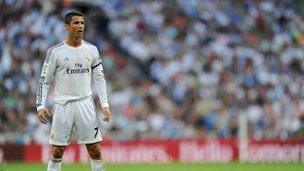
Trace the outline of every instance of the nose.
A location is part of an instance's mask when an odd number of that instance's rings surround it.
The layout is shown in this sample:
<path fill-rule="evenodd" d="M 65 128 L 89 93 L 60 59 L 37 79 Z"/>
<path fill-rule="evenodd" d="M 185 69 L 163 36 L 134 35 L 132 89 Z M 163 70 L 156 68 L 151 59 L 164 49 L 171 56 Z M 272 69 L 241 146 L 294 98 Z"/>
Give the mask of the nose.
<path fill-rule="evenodd" d="M 84 24 L 83 23 L 79 23 L 77 24 L 78 28 L 84 28 Z"/>

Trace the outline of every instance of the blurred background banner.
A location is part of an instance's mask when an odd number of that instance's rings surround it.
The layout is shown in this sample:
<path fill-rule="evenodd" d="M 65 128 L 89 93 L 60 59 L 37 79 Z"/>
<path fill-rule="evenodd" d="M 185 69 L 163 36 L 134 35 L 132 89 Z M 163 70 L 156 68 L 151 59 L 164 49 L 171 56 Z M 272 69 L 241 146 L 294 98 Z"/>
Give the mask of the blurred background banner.
<path fill-rule="evenodd" d="M 256 141 L 250 141 L 248 145 L 248 154 L 241 154 L 237 141 L 231 139 L 229 140 L 219 140 L 215 139 L 213 140 L 159 140 L 155 141 L 149 140 L 140 141 L 136 140 L 122 141 L 106 141 L 102 143 L 103 147 L 102 150 L 104 158 L 108 163 L 116 164 L 135 163 L 165 163 L 169 162 L 194 163 L 227 163 L 235 161 L 245 161 L 251 163 L 255 163 L 260 162 L 264 163 L 281 162 L 286 163 L 290 162 L 294 163 L 299 162 L 304 162 L 304 141 L 297 140 L 289 141 L 270 140 Z M 47 163 L 50 155 L 50 145 L 29 144 L 25 145 L 8 144 L 0 146 L 0 159 L 7 161 L 24 161 L 30 163 Z M 76 144 L 72 144 L 67 149 L 63 158 L 63 163 L 73 163 L 77 162 L 84 163 L 89 163 L 89 158 L 87 152 L 84 146 L 80 146 Z"/>
<path fill-rule="evenodd" d="M 111 108 L 113 115 L 110 124 L 102 123 L 104 142 L 103 152 L 107 160 L 114 163 L 135 162 L 166 162 L 174 160 L 182 162 L 229 162 L 233 160 L 256 162 L 304 162 L 304 156 L 304 34 L 304 0 L 274 0 L 163 0 L 53 0 L 0 0 L 0 161 L 22 160 L 29 162 L 44 162 L 48 160 L 50 122 L 46 125 L 40 124 L 36 114 L 35 102 L 38 80 L 47 49 L 63 40 L 66 35 L 63 19 L 64 14 L 72 10 L 77 9 L 86 15 L 85 39 L 97 46 L 102 56 Z M 73 134 L 72 145 L 66 153 L 66 162 L 76 161 L 80 162 L 87 161 L 88 157 L 81 158 L 79 154 L 83 155 L 83 147 L 75 145 L 75 138 Z M 101 117 L 99 102 L 94 86 L 92 86 L 98 113 Z M 48 99 L 48 107 L 52 108 L 54 93 L 50 91 Z M 146 150 L 150 152 L 148 156 L 141 155 Z M 13 151 L 20 153 L 20 156 L 14 155 Z"/>

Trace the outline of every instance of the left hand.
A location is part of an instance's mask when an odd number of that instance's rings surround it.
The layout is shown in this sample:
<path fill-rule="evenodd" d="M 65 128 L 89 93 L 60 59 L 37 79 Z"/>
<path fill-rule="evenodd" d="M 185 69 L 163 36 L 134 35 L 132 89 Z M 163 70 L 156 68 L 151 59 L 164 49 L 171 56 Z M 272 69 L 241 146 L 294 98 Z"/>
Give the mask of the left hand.
<path fill-rule="evenodd" d="M 45 124 L 49 121 L 47 121 L 47 117 L 51 117 L 51 115 L 49 111 L 47 111 L 49 110 L 45 108 L 40 110 L 37 112 L 37 115 L 41 123 Z"/>
<path fill-rule="evenodd" d="M 111 112 L 109 107 L 105 107 L 101 109 L 103 110 L 102 111 L 104 116 L 103 121 L 107 122 L 108 123 L 109 123 L 111 115 Z"/>

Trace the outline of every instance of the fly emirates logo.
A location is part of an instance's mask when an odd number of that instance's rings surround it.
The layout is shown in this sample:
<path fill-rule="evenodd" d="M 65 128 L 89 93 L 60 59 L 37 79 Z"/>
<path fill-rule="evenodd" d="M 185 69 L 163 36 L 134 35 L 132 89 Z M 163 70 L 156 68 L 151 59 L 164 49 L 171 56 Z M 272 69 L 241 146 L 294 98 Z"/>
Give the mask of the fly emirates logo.
<path fill-rule="evenodd" d="M 74 64 L 75 68 L 67 68 L 66 70 L 67 74 L 76 74 L 89 73 L 90 71 L 90 69 L 88 68 L 83 68 L 83 64 L 77 63 Z"/>

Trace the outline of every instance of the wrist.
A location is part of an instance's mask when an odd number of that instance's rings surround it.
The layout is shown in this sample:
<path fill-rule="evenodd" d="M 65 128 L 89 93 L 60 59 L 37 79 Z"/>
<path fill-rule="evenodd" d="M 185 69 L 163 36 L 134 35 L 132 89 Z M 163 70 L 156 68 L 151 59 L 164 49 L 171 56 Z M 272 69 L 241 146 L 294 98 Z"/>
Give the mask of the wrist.
<path fill-rule="evenodd" d="M 109 103 L 107 102 L 102 102 L 101 106 L 103 107 L 101 108 L 109 107 Z"/>
<path fill-rule="evenodd" d="M 37 112 L 43 109 L 45 109 L 45 106 L 43 105 L 39 106 L 37 106 Z"/>

